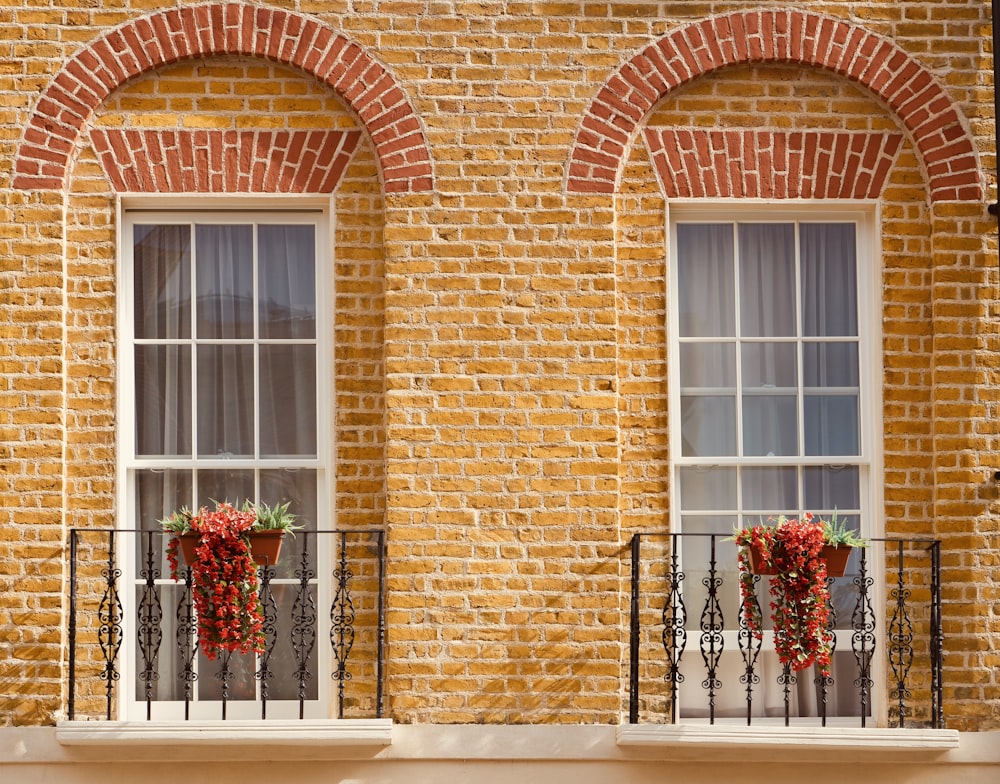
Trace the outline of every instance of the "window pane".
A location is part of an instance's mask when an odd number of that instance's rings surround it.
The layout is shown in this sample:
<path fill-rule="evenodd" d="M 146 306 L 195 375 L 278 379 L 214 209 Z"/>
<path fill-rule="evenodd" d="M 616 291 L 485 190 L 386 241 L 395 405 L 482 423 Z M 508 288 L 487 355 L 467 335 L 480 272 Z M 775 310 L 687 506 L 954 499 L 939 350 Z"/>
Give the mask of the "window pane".
<path fill-rule="evenodd" d="M 736 433 L 735 398 L 730 396 L 682 396 L 681 401 L 682 431 L 682 455 L 687 456 L 728 456 L 736 454 Z"/>
<path fill-rule="evenodd" d="M 737 479 L 735 468 L 704 467 L 689 467 L 680 469 L 680 494 L 683 510 L 735 509 L 737 505 L 737 495 L 736 491 Z"/>
<path fill-rule="evenodd" d="M 240 508 L 246 500 L 255 500 L 253 470 L 200 470 L 197 475 L 198 483 L 198 507 L 214 508 L 216 503 L 228 502 Z"/>
<path fill-rule="evenodd" d="M 678 252 L 677 266 L 678 280 L 679 326 L 681 336 L 731 336 L 735 334 L 735 284 L 732 224 L 679 224 L 677 228 Z"/>
<path fill-rule="evenodd" d="M 842 510 L 857 509 L 860 505 L 859 469 L 855 466 L 832 467 L 828 466 L 805 467 L 805 508 L 811 510 Z"/>
<path fill-rule="evenodd" d="M 177 510 L 192 506 L 192 474 L 190 470 L 141 470 L 136 472 L 135 527 L 143 531 L 158 532 L 162 529 L 158 522 Z M 159 567 L 161 576 L 168 575 L 168 567 L 164 553 L 164 539 L 157 535 L 150 537 L 136 537 L 136 563 L 145 569 L 147 548 L 152 547 L 154 569 Z"/>
<path fill-rule="evenodd" d="M 857 336 L 857 286 L 855 224 L 802 224 L 800 229 L 801 247 L 802 333 L 807 336 Z"/>
<path fill-rule="evenodd" d="M 742 347 L 742 380 L 744 387 L 771 388 L 777 387 L 794 388 L 798 386 L 796 351 L 796 345 L 792 343 L 745 343 Z"/>
<path fill-rule="evenodd" d="M 259 255 L 258 276 L 260 334 L 262 338 L 287 339 L 306 339 L 315 337 L 316 296 L 315 285 L 315 228 L 311 225 L 272 226 L 263 225 L 258 228 Z"/>
<path fill-rule="evenodd" d="M 856 395 L 806 395 L 805 400 L 805 449 L 807 455 L 845 455 L 854 456 L 859 454 L 859 435 L 858 404 Z"/>
<path fill-rule="evenodd" d="M 260 471 L 260 491 L 258 499 L 272 506 L 289 502 L 289 511 L 296 515 L 295 525 L 303 527 L 292 537 L 286 536 L 283 543 L 281 558 L 276 566 L 276 576 L 280 578 L 294 578 L 296 570 L 301 569 L 302 551 L 308 544 L 309 552 L 308 563 L 311 570 L 315 573 L 317 549 L 321 547 L 329 548 L 332 544 L 329 536 L 316 537 L 307 533 L 317 531 L 318 507 L 316 471 L 311 469 L 279 469 Z"/>
<path fill-rule="evenodd" d="M 784 466 L 780 467 L 758 467 L 746 468 L 742 470 L 743 488 L 743 509 L 768 515 L 777 513 L 781 510 L 795 509 L 799 508 L 797 482 L 797 472 L 795 467 Z"/>
<path fill-rule="evenodd" d="M 260 448 L 262 457 L 293 456 L 315 456 L 317 451 L 316 412 L 316 373 L 315 348 L 311 345 L 264 345 L 260 350 Z"/>
<path fill-rule="evenodd" d="M 788 395 L 743 395 L 743 451 L 745 456 L 796 455 L 798 451 L 797 442 L 797 426 L 796 397 Z"/>
<path fill-rule="evenodd" d="M 806 343 L 803 347 L 803 359 L 804 385 L 811 388 L 822 387 L 857 387 L 859 383 L 858 348 L 856 343 Z"/>
<path fill-rule="evenodd" d="M 716 593 L 727 628 L 734 628 L 738 620 L 739 597 L 739 575 L 737 561 L 737 549 L 734 542 L 725 540 L 733 534 L 738 518 L 730 515 L 683 515 L 682 527 L 685 534 L 714 534 L 716 576 L 724 581 Z M 686 629 L 700 629 L 701 615 L 708 602 L 708 589 L 703 581 L 709 579 L 713 537 L 681 535 L 680 540 L 681 565 L 685 575 L 683 586 L 684 600 L 687 611 Z"/>
<path fill-rule="evenodd" d="M 681 386 L 685 388 L 734 388 L 736 383 L 735 360 L 735 345 L 715 343 L 685 343 L 680 345 L 680 374 Z"/>
<path fill-rule="evenodd" d="M 197 225 L 196 230 L 196 265 L 197 333 L 198 338 L 231 339 L 253 337 L 253 239 L 251 226 L 237 225 Z"/>
<path fill-rule="evenodd" d="M 213 457 L 254 456 L 253 433 L 253 346 L 231 345 L 202 345 L 197 348 L 197 365 L 198 457 Z"/>
<path fill-rule="evenodd" d="M 185 225 L 135 225 L 134 230 L 134 329 L 136 337 L 142 339 L 170 339 L 190 337 L 190 227 Z"/>
<path fill-rule="evenodd" d="M 740 306 L 742 335 L 751 337 L 790 336 L 795 335 L 795 273 L 794 224 L 741 224 L 739 228 L 740 254 Z"/>
<path fill-rule="evenodd" d="M 191 372 L 190 347 L 173 345 L 136 345 L 135 350 L 135 383 L 136 453 L 141 456 L 190 456 L 192 451 L 191 388 Z"/>

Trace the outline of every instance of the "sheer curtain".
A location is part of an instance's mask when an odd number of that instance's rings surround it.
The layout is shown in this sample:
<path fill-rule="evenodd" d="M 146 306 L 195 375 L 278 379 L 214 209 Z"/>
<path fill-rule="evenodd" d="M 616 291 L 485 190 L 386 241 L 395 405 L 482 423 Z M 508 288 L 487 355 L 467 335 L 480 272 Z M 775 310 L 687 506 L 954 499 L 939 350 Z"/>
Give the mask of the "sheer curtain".
<path fill-rule="evenodd" d="M 250 498 L 273 504 L 289 501 L 305 529 L 316 531 L 318 486 L 316 469 L 285 466 L 280 459 L 313 459 L 317 457 L 317 354 L 316 227 L 314 223 L 276 225 L 245 223 L 133 225 L 133 280 L 136 456 L 161 461 L 163 467 L 135 470 L 135 516 L 142 530 L 159 531 L 158 520 L 184 506 L 195 508 L 220 499 L 237 504 Z M 154 699 L 177 700 L 182 698 L 176 621 L 169 609 L 165 614 Z M 230 685 L 230 699 L 255 699 L 254 657 L 232 657 L 236 678 Z M 303 546 L 302 535 L 287 544 L 291 553 L 276 573 L 274 591 L 287 616 L 295 591 L 281 584 L 299 561 L 294 552 Z M 200 657 L 196 699 L 211 700 L 220 696 L 214 665 Z M 295 698 L 289 666 L 279 665 L 271 690 L 272 699 Z M 183 587 L 166 582 L 159 587 L 164 608 L 176 607 Z M 157 537 L 152 559 L 162 578 L 169 572 Z M 135 557 L 140 569 L 145 568 L 147 537 L 137 542 Z M 218 460 L 253 460 L 257 467 L 228 468 Z M 170 467 L 178 459 L 196 460 L 196 469 Z M 141 672 L 137 678 L 136 700 L 144 700 Z M 313 538 L 310 558 L 315 570 L 316 542 Z"/>
<path fill-rule="evenodd" d="M 796 458 L 811 456 L 855 456 L 860 454 L 857 281 L 854 223 L 677 223 L 677 284 L 682 458 L 788 458 L 779 465 L 691 465 L 678 469 L 682 531 L 729 535 L 735 525 L 754 524 L 774 513 L 796 514 L 803 509 L 859 508 L 859 478 L 857 466 L 802 466 Z M 696 630 L 707 596 L 708 539 L 685 539 L 682 548 L 689 632 Z M 718 674 L 725 687 L 716 697 L 717 716 L 743 716 L 746 710 L 742 660 L 734 645 L 723 655 Z M 718 574 L 723 580 L 720 602 L 727 629 L 736 630 L 738 619 L 738 573 L 735 547 L 718 537 L 716 554 Z M 761 655 L 761 682 L 754 692 L 754 715 L 782 715 L 784 708 L 779 664 L 773 651 Z M 704 664 L 695 650 L 682 667 L 687 679 L 681 695 L 683 716 L 705 715 Z M 836 685 L 827 700 L 830 716 L 855 710 L 848 652 L 835 658 Z M 799 673 L 791 708 L 793 715 L 817 715 L 817 689 L 812 671 Z M 840 628 L 849 626 L 853 594 L 848 577 L 833 585 Z M 767 616 L 767 578 L 762 579 L 759 599 Z"/>

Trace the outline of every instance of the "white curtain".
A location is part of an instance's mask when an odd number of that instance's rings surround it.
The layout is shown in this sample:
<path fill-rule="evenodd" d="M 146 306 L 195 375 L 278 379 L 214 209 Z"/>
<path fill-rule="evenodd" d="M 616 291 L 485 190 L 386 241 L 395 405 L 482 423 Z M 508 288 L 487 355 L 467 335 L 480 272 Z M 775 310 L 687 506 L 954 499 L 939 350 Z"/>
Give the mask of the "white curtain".
<path fill-rule="evenodd" d="M 682 455 L 686 457 L 788 456 L 788 465 L 750 467 L 694 466 L 679 469 L 683 532 L 717 533 L 717 576 L 724 580 L 719 598 L 727 629 L 736 629 L 739 599 L 735 546 L 721 541 L 738 524 L 753 524 L 772 514 L 796 514 L 802 509 L 856 508 L 859 502 L 857 467 L 795 465 L 799 455 L 858 455 L 858 373 L 855 235 L 853 223 L 677 224 L 677 297 L 679 312 Z M 709 539 L 688 537 L 682 544 L 689 637 L 681 715 L 706 715 L 707 694 L 700 686 L 706 674 L 697 646 L 698 622 L 708 594 L 701 581 L 708 576 Z M 717 716 L 745 715 L 745 693 L 739 681 L 743 666 L 737 651 L 725 653 L 717 673 L 725 687 L 717 697 Z M 773 652 L 761 656 L 761 683 L 754 693 L 754 715 L 780 715 L 784 709 L 779 665 Z M 837 655 L 834 673 L 836 685 L 828 696 L 829 715 L 854 711 L 853 656 Z M 792 695 L 792 715 L 816 715 L 818 694 L 813 672 L 801 673 Z M 848 629 L 854 597 L 849 576 L 834 584 L 839 626 Z M 767 617 L 767 580 L 763 580 L 759 598 Z M 799 394 L 803 399 L 803 420 L 799 422 Z"/>

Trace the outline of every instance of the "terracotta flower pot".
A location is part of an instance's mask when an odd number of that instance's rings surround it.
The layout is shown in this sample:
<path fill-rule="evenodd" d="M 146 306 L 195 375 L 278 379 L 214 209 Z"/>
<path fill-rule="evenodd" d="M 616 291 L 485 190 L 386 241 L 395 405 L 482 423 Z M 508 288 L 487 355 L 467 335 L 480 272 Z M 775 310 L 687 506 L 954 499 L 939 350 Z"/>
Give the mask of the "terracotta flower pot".
<path fill-rule="evenodd" d="M 829 545 L 824 545 L 820 553 L 820 557 L 827 561 L 827 573 L 829 577 L 842 577 L 846 572 L 846 567 L 852 551 L 852 547 L 846 546 L 836 547 Z M 777 570 L 766 566 L 758 552 L 755 548 L 750 548 L 750 570 L 752 574 L 767 576 L 773 576 L 777 574 Z"/>
<path fill-rule="evenodd" d="M 827 563 L 827 573 L 829 577 L 842 577 L 846 572 L 847 564 L 853 548 L 849 546 L 843 546 L 837 547 L 830 545 L 824 545 L 821 552 L 821 557 L 825 559 Z"/>
<path fill-rule="evenodd" d="M 248 536 L 250 540 L 252 557 L 258 565 L 273 565 L 277 563 L 279 557 L 284 534 L 284 530 L 265 530 L 250 532 Z M 180 550 L 185 563 L 189 566 L 197 561 L 196 549 L 199 539 L 199 535 L 194 533 L 188 533 L 179 536 Z"/>

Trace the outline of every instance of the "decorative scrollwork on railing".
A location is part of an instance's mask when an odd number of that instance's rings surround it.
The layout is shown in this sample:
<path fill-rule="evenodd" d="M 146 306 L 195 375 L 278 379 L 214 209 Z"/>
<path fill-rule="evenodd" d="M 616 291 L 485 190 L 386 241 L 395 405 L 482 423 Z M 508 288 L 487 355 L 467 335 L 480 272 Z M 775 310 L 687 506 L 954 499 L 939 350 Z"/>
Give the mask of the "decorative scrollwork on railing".
<path fill-rule="evenodd" d="M 683 598 L 682 588 L 685 575 L 679 568 L 677 547 L 670 556 L 670 569 L 666 577 L 669 589 L 665 602 L 662 614 L 663 625 L 662 642 L 666 655 L 667 670 L 663 679 L 670 684 L 671 706 L 677 706 L 678 686 L 685 680 L 680 668 L 681 659 L 687 643 L 687 633 L 686 628 L 687 614 Z M 671 708 L 676 713 L 676 707 Z"/>
<path fill-rule="evenodd" d="M 194 697 L 194 686 L 199 677 L 194 666 L 197 653 L 197 622 L 194 611 L 192 571 L 189 567 L 184 569 L 184 590 L 178 602 L 176 610 L 176 645 L 181 666 L 178 676 L 183 685 L 183 698 L 185 709 L 185 719 L 190 718 L 190 705 Z"/>
<path fill-rule="evenodd" d="M 745 687 L 747 710 L 747 724 L 751 724 L 753 691 L 760 682 L 760 677 L 757 673 L 757 662 L 764 642 L 748 626 L 744 613 L 740 612 L 737 639 L 739 649 L 744 668 L 739 680 Z M 754 574 L 753 579 L 754 591 L 750 599 L 755 609 L 755 613 L 759 616 L 761 611 L 756 594 L 756 589 L 761 577 Z"/>
<path fill-rule="evenodd" d="M 872 691 L 874 684 L 871 674 L 872 659 L 874 654 L 876 640 L 875 636 L 876 622 L 871 596 L 871 589 L 875 580 L 867 574 L 867 551 L 862 549 L 860 555 L 860 564 L 859 573 L 853 581 L 858 590 L 856 603 L 852 615 L 852 648 L 857 665 L 858 676 L 852 683 L 859 693 L 861 726 L 865 726 L 870 707 Z"/>
<path fill-rule="evenodd" d="M 820 696 L 819 705 L 819 710 L 821 721 L 821 726 L 826 726 L 828 712 L 829 692 L 835 681 L 832 675 L 825 675 L 819 670 L 814 679 L 814 683 L 818 687 Z M 830 644 L 830 655 L 832 663 L 837 644 L 836 631 L 837 619 L 835 606 L 832 600 L 832 587 L 835 579 L 829 576 L 826 581 L 827 593 L 828 621 L 826 627 Z"/>
<path fill-rule="evenodd" d="M 277 606 L 271 586 L 271 582 L 277 572 L 273 566 L 267 564 L 259 568 L 260 584 L 259 596 L 263 612 L 263 623 L 262 630 L 265 640 L 264 652 L 258 657 L 258 668 L 254 677 L 260 682 L 261 718 L 266 719 L 267 704 L 270 694 L 269 684 L 274 675 L 270 667 L 270 661 L 277 643 Z"/>
<path fill-rule="evenodd" d="M 897 701 L 899 728 L 904 727 L 907 714 L 907 701 L 912 695 L 907 686 L 908 675 L 914 658 L 913 641 L 913 626 L 907 612 L 907 600 L 911 593 L 904 583 L 903 545 L 901 541 L 898 551 L 896 575 L 897 583 L 890 593 L 891 598 L 895 600 L 892 616 L 888 628 L 888 656 L 894 682 L 894 686 L 890 692 L 890 698 Z"/>
<path fill-rule="evenodd" d="M 777 678 L 777 684 L 783 687 L 784 718 L 785 726 L 789 726 L 790 722 L 791 708 L 791 698 L 792 688 L 797 685 L 798 680 L 796 674 L 792 670 L 790 664 L 786 663 L 782 666 L 781 674 Z"/>
<path fill-rule="evenodd" d="M 342 533 L 340 537 L 340 551 L 339 566 L 333 571 L 336 582 L 336 590 L 330 613 L 331 624 L 330 640 L 337 663 L 337 668 L 333 676 L 338 681 L 338 716 L 343 719 L 345 683 L 352 678 L 347 668 L 347 662 L 355 637 L 355 611 L 348 584 L 354 573 L 348 567 L 346 552 L 346 535 Z"/>
<path fill-rule="evenodd" d="M 156 566 L 152 532 L 147 532 L 144 554 L 144 562 L 139 574 L 143 584 L 141 595 L 137 610 L 137 639 L 142 665 L 139 675 L 144 688 L 143 694 L 147 705 L 147 720 L 151 719 L 151 705 L 153 697 L 153 685 L 160 678 L 157 666 L 160 646 L 163 638 L 162 627 L 163 612 L 156 581 L 162 572 Z"/>
<path fill-rule="evenodd" d="M 316 575 L 315 571 L 309 567 L 311 536 L 306 532 L 303 536 L 304 541 L 298 568 L 293 572 L 299 581 L 291 612 L 291 642 L 296 664 L 294 676 L 297 684 L 301 719 L 308 692 L 307 687 L 312 676 L 310 660 L 317 636 L 317 609 L 310 583 Z"/>
<path fill-rule="evenodd" d="M 116 565 L 115 542 L 115 532 L 110 532 L 107 564 L 100 572 L 105 581 L 103 594 L 98 606 L 98 641 L 104 665 L 100 674 L 100 679 L 106 682 L 107 709 L 107 718 L 111 719 L 111 708 L 114 685 L 120 678 L 116 662 L 122 643 L 122 625 L 123 609 L 118 587 L 121 571 Z"/>
<path fill-rule="evenodd" d="M 724 621 L 718 591 L 724 581 L 717 574 L 716 543 L 714 535 L 711 539 L 709 575 L 701 580 L 707 589 L 706 603 L 700 618 L 700 648 L 706 671 L 706 676 L 701 686 L 708 691 L 709 714 L 710 723 L 714 722 L 716 695 L 722 684 L 718 676 L 718 669 L 724 649 L 724 640 L 723 635 Z"/>

